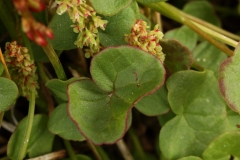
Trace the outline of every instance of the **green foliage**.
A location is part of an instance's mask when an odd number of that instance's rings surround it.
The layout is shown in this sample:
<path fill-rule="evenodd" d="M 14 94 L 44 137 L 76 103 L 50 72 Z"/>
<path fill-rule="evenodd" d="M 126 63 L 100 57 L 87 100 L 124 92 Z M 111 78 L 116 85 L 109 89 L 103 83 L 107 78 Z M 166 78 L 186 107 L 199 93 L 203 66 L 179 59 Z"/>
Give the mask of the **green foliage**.
<path fill-rule="evenodd" d="M 54 134 L 58 135 L 63 138 L 68 140 L 81 141 L 85 140 L 85 139 L 79 132 L 77 127 L 74 123 L 74 122 L 70 120 L 70 118 L 67 113 L 67 104 L 60 104 L 52 113 L 52 114 L 48 122 L 48 130 Z"/>
<path fill-rule="evenodd" d="M 169 92 L 168 97 L 171 109 L 176 115 L 176 117 L 172 119 L 164 125 L 160 133 L 160 147 L 162 152 L 166 158 L 171 159 L 175 159 L 191 155 L 200 156 L 206 147 L 214 138 L 222 133 L 231 129 L 229 126 L 228 120 L 226 116 L 226 107 L 224 102 L 218 90 L 217 81 L 212 71 L 197 72 L 195 71 L 182 71 L 177 73 L 176 73 L 169 78 L 167 82 L 167 87 Z"/>
<path fill-rule="evenodd" d="M 90 0 L 90 1 L 97 13 L 101 14 L 105 16 L 112 16 L 116 14 L 122 10 L 123 9 L 127 7 L 132 1 L 133 0 L 123 0 L 119 1 L 113 0 L 104 0 L 98 1 L 94 0 Z"/>
<path fill-rule="evenodd" d="M 137 0 L 138 2 L 145 3 L 149 3 L 160 2 L 167 1 L 165 0 Z"/>
<path fill-rule="evenodd" d="M 136 20 L 140 18 L 140 15 L 138 6 L 136 2 L 134 0 L 128 7 L 120 12 L 116 15 L 109 17 L 104 17 L 102 18 L 108 21 L 108 22 L 106 27 L 104 31 L 100 30 L 99 31 L 100 40 L 101 44 L 105 47 L 110 46 L 116 46 L 120 45 L 127 44 L 124 39 L 124 35 L 130 33 L 132 27 Z"/>
<path fill-rule="evenodd" d="M 54 135 L 49 132 L 47 128 L 48 118 L 46 115 L 35 115 L 34 118 L 33 122 L 33 126 L 28 144 L 27 151 L 27 153 L 30 158 L 42 155 L 47 153 L 51 151 L 54 138 Z M 9 140 L 7 153 L 10 158 L 13 159 L 19 159 L 19 155 L 21 151 L 23 143 L 24 143 L 25 131 L 27 120 L 27 118 L 24 118 L 18 125 L 16 129 Z"/>
<path fill-rule="evenodd" d="M 49 41 L 53 48 L 57 50 L 68 50 L 73 49 L 78 47 L 73 43 L 76 41 L 78 34 L 74 33 L 72 27 L 70 26 L 74 24 L 73 23 L 69 17 L 68 13 L 65 13 L 61 15 L 58 15 L 56 12 L 55 14 L 48 25 L 52 30 L 54 35 L 54 39 Z"/>
<path fill-rule="evenodd" d="M 218 76 L 218 73 L 221 62 L 227 58 L 227 56 L 217 48 L 209 43 L 205 41 L 203 42 L 201 42 L 193 51 L 193 57 L 196 63 L 207 69 L 214 71 L 215 75 Z M 215 54 L 212 54 L 213 53 Z"/>
<path fill-rule="evenodd" d="M 238 132 L 226 132 L 228 133 L 224 133 L 212 141 L 203 154 L 203 158 L 204 160 L 221 159 L 226 159 L 226 160 L 230 159 L 230 156 L 234 156 L 234 159 L 239 159 L 240 157 L 239 146 L 240 148 L 240 133 Z"/>
<path fill-rule="evenodd" d="M 155 116 L 164 114 L 168 112 L 169 112 L 169 104 L 167 98 L 167 91 L 165 87 L 162 87 L 154 93 L 150 95 L 143 97 L 135 106 L 135 108 L 139 110 L 142 113 L 148 116 Z"/>
<path fill-rule="evenodd" d="M 228 104 L 230 108 L 236 112 L 240 113 L 240 103 L 239 92 L 240 84 L 235 82 L 238 82 L 240 79 L 239 75 L 237 74 L 240 68 L 239 66 L 240 56 L 240 45 L 238 45 L 234 53 L 234 56 L 231 57 L 224 61 L 221 65 L 219 75 L 219 84 L 220 90 L 223 96 Z"/>
<path fill-rule="evenodd" d="M 171 30 L 165 34 L 164 39 L 175 39 L 182 43 L 183 44 L 191 51 L 196 47 L 198 38 L 198 35 L 193 31 L 186 26 L 182 26 L 182 27 L 172 30 Z"/>
<path fill-rule="evenodd" d="M 31 58 L 39 64 L 36 73 L 38 78 L 39 88 L 35 88 L 36 84 L 31 85 L 31 93 L 27 97 L 18 99 L 18 88 L 14 82 L 4 77 L 8 76 L 0 62 L 0 104 L 0 127 L 11 131 L 8 127 L 14 122 L 21 120 L 13 133 L 6 136 L 4 132 L 0 132 L 0 137 L 9 138 L 9 142 L 2 142 L 7 148 L 6 158 L 16 160 L 37 158 L 42 159 L 49 159 L 48 154 L 54 155 L 56 159 L 79 159 L 83 160 L 100 159 L 108 160 L 117 158 L 122 152 L 122 147 L 125 141 L 130 153 L 126 155 L 135 159 L 164 160 L 219 160 L 240 159 L 240 116 L 240 83 L 239 70 L 240 58 L 239 29 L 236 22 L 240 6 L 238 2 L 228 1 L 179 1 L 163 2 L 167 0 L 97 0 L 83 1 L 67 1 L 56 0 L 47 4 L 45 9 L 41 1 L 29 0 L 22 0 L 27 5 L 21 5 L 20 1 L 0 0 L 0 39 L 2 52 L 9 49 L 4 44 L 9 41 L 16 41 L 18 45 L 25 46 L 31 53 Z M 16 76 L 22 84 L 32 80 L 30 76 L 22 80 L 19 75 L 31 69 L 28 63 L 19 56 L 17 59 L 25 69 L 14 70 L 16 74 L 10 76 Z M 124 37 L 130 33 L 135 45 L 149 51 L 157 51 L 165 55 L 165 60 L 161 61 L 155 56 L 127 43 Z M 164 39 L 157 43 L 155 35 L 161 30 L 165 31 Z M 134 25 L 137 20 L 144 20 L 152 27 L 144 28 L 141 23 Z M 65 157 L 51 152 L 66 150 Z M 236 35 L 222 30 L 221 25 L 237 34 Z M 55 38 L 51 39 L 51 31 L 44 27 L 47 25 L 52 31 Z M 79 46 L 85 47 L 79 48 L 74 44 L 78 38 Z M 171 19 L 161 18 L 156 12 Z M 152 29 L 157 23 L 161 27 Z M 134 35 L 135 30 L 142 36 Z M 38 95 L 31 94 L 37 89 Z M 7 66 L 11 63 L 5 58 Z M 55 14 L 56 10 L 64 15 Z M 150 33 L 148 38 L 145 29 Z M 36 45 L 37 40 L 42 46 Z M 116 147 L 109 144 L 117 143 Z M 146 37 L 151 40 L 146 43 Z M 29 114 L 26 108 L 29 104 Z M 179 22 L 181 26 L 171 20 Z M 88 50 L 87 43 L 92 50 Z M 9 56 L 14 56 L 12 51 Z M 34 38 L 35 42 L 29 41 Z M 11 106 L 15 107 L 10 111 Z"/>
<path fill-rule="evenodd" d="M 87 79 L 74 82 L 70 84 L 68 88 L 69 102 L 68 110 L 71 117 L 78 126 L 81 132 L 87 138 L 95 144 L 109 143 L 113 143 L 122 137 L 127 128 L 126 123 L 130 110 L 136 101 L 137 101 L 143 96 L 151 93 L 160 87 L 163 82 L 165 72 L 161 62 L 152 55 L 141 50 L 125 46 L 121 46 L 123 47 L 111 48 L 106 49 L 94 57 L 92 61 L 90 70 L 93 80 L 93 81 Z"/>
<path fill-rule="evenodd" d="M 203 20 L 207 22 L 209 22 L 217 26 L 221 26 L 219 19 L 216 15 L 213 9 L 213 6 L 207 1 L 192 1 L 186 5 L 183 9 L 184 12 L 190 14 Z"/>
<path fill-rule="evenodd" d="M 67 101 L 68 99 L 66 91 L 67 89 L 68 84 L 69 84 L 80 79 L 83 79 L 81 78 L 72 78 L 66 81 L 64 81 L 57 79 L 53 79 L 49 81 L 45 84 L 56 96 L 62 100 Z"/>
<path fill-rule="evenodd" d="M 193 156 L 189 156 L 187 157 L 186 157 L 178 159 L 179 160 L 203 160 L 201 158 Z"/>
<path fill-rule="evenodd" d="M 162 42 L 160 42 L 163 49 L 163 53 L 166 55 L 164 63 L 167 69 L 170 73 L 172 73 L 183 70 L 189 70 L 193 62 L 192 57 L 192 55 L 188 48 L 187 48 L 177 41 L 172 39 L 173 40 L 160 41 Z"/>
<path fill-rule="evenodd" d="M 12 81 L 8 79 L 1 77 L 0 78 L 0 85 L 1 83 L 0 90 L 0 113 L 4 112 L 5 111 L 11 107 L 11 106 L 16 100 L 18 96 L 18 89 L 15 83 Z"/>

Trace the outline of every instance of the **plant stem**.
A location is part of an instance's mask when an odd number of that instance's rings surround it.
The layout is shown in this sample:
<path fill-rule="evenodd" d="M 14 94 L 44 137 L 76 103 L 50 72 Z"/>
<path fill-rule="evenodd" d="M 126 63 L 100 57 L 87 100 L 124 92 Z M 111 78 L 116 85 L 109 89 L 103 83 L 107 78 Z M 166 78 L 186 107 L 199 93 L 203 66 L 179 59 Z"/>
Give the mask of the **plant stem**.
<path fill-rule="evenodd" d="M 2 63 L 3 64 L 6 75 L 7 78 L 11 80 L 11 77 L 6 64 L 1 50 L 0 48 L 0 60 Z"/>
<path fill-rule="evenodd" d="M 52 64 L 55 71 L 57 75 L 58 79 L 65 80 L 67 80 L 65 73 L 59 59 L 52 46 L 48 43 L 46 46 L 42 47 L 49 59 L 51 63 Z"/>
<path fill-rule="evenodd" d="M 0 113 L 0 128 L 1 128 L 4 115 L 4 112 Z"/>
<path fill-rule="evenodd" d="M 198 71 L 204 71 L 204 68 L 198 64 L 194 61 L 191 67 Z"/>
<path fill-rule="evenodd" d="M 19 160 L 23 160 L 26 154 L 26 152 L 27 148 L 31 133 L 34 117 L 35 105 L 35 88 L 31 90 L 29 102 L 30 102 L 29 105 L 29 109 L 28 113 L 26 126 L 25 133 L 23 139 L 23 143 L 19 153 L 20 154 L 17 159 Z"/>
<path fill-rule="evenodd" d="M 235 48 L 238 44 L 238 42 L 232 39 L 230 39 L 230 38 L 223 35 L 206 27 L 202 25 L 192 21 L 191 22 L 202 30 L 206 33 L 219 40 Z"/>
<path fill-rule="evenodd" d="M 198 34 L 204 38 L 206 40 L 218 48 L 222 51 L 229 56 L 232 56 L 233 55 L 233 51 L 228 48 L 228 47 L 221 43 L 217 41 L 202 30 L 195 25 L 189 20 L 185 20 L 184 23 L 186 25 L 193 30 Z"/>
<path fill-rule="evenodd" d="M 16 26 L 14 20 L 11 16 L 11 14 L 9 10 L 8 10 L 6 5 L 4 4 L 3 0 L 0 0 L 0 18 L 2 22 L 7 30 L 9 34 L 12 39 L 17 40 L 17 34 L 18 36 L 15 26 Z"/>
<path fill-rule="evenodd" d="M 134 160 L 130 152 L 129 151 L 129 150 L 124 141 L 122 139 L 120 140 L 115 144 L 117 145 L 125 160 Z"/>
<path fill-rule="evenodd" d="M 102 158 L 104 160 L 110 160 L 110 159 L 107 154 L 103 149 L 101 146 L 95 146 L 96 149 Z"/>
<path fill-rule="evenodd" d="M 71 159 L 72 160 L 77 160 L 77 158 L 70 143 L 68 140 L 65 140 L 63 139 L 64 144 L 69 155 Z"/>
<path fill-rule="evenodd" d="M 176 21 L 186 25 L 187 26 L 193 30 L 198 34 L 208 41 L 209 42 L 221 50 L 229 56 L 231 56 L 233 55 L 233 51 L 232 51 L 226 46 L 217 41 L 202 30 L 195 25 L 186 17 L 174 7 L 164 2 L 159 2 L 161 3 L 157 3 L 143 4 L 149 7 L 154 10 L 158 11 L 164 15 Z"/>
<path fill-rule="evenodd" d="M 90 147 L 94 154 L 97 160 L 102 160 L 102 159 L 95 146 L 88 140 L 86 140 L 89 147 Z"/>
<path fill-rule="evenodd" d="M 182 14 L 193 22 L 195 22 L 204 26 L 219 33 L 228 37 L 239 41 L 240 40 L 240 36 L 236 35 L 232 33 L 222 29 L 212 24 L 200 19 L 190 15 L 183 12 L 179 10 L 181 12 L 182 12 Z"/>
<path fill-rule="evenodd" d="M 46 83 L 50 80 L 49 79 L 47 75 L 44 70 L 44 67 L 42 63 L 37 62 L 36 65 L 37 63 L 38 72 L 40 76 L 40 77 L 44 83 Z"/>
<path fill-rule="evenodd" d="M 144 151 L 138 139 L 138 138 L 134 132 L 133 129 L 130 128 L 128 132 L 130 136 L 134 146 L 136 150 L 139 155 L 139 158 L 140 156 L 142 160 L 148 159 L 147 158 L 147 157 L 144 153 Z"/>

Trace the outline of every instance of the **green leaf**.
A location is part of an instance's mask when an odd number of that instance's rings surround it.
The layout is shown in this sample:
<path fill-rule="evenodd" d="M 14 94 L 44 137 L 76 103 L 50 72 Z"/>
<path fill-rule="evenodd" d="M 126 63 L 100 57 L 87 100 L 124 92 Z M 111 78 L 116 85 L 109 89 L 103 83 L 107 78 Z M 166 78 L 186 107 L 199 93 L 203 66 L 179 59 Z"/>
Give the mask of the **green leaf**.
<path fill-rule="evenodd" d="M 51 151 L 54 138 L 54 135 L 49 132 L 47 128 L 48 117 L 45 115 L 34 115 L 33 125 L 27 149 L 27 153 L 30 158 L 39 156 L 43 154 L 45 154 Z M 10 159 L 18 159 L 19 153 L 24 142 L 25 130 L 27 122 L 27 118 L 25 117 L 18 125 L 11 137 L 8 143 L 8 147 L 7 154 Z"/>
<path fill-rule="evenodd" d="M 184 157 L 177 160 L 203 160 L 201 158 L 193 156 L 187 156 L 189 157 Z"/>
<path fill-rule="evenodd" d="M 15 83 L 12 81 L 8 79 L 1 77 L 0 78 L 0 85 L 1 83 L 0 90 L 0 113 L 5 111 L 14 103 L 18 96 L 18 89 Z"/>
<path fill-rule="evenodd" d="M 150 3 L 159 2 L 163 2 L 167 0 L 137 0 L 138 2 L 145 3 Z"/>
<path fill-rule="evenodd" d="M 94 0 L 90 0 L 91 3 L 93 7 L 96 11 L 96 12 L 105 16 L 112 16 L 116 14 L 128 6 L 132 1 L 133 0 L 123 0 L 119 1 L 113 0 L 100 0 L 102 1 Z"/>
<path fill-rule="evenodd" d="M 56 12 L 55 14 L 51 20 L 48 27 L 52 29 L 54 35 L 54 39 L 53 40 L 49 40 L 50 44 L 52 45 L 54 49 L 59 50 L 68 50 L 77 48 L 77 47 L 74 43 L 77 39 L 78 34 L 77 34 L 73 32 L 73 28 L 69 26 L 71 26 L 73 24 L 67 12 L 59 16 Z"/>
<path fill-rule="evenodd" d="M 120 45 L 127 44 L 124 39 L 125 35 L 124 37 L 125 34 L 129 34 L 136 20 L 139 19 L 140 15 L 138 6 L 136 2 L 134 0 L 128 7 L 120 12 L 116 15 L 111 17 L 104 17 L 102 18 L 108 21 L 108 22 L 106 27 L 104 31 L 100 30 L 99 31 L 99 35 L 101 44 L 105 47 L 110 46 L 116 46 Z"/>
<path fill-rule="evenodd" d="M 168 112 L 169 112 L 170 108 L 167 98 L 167 91 L 165 87 L 162 87 L 154 93 L 150 95 L 143 97 L 134 107 L 142 113 L 148 116 L 155 116 L 165 114 Z"/>
<path fill-rule="evenodd" d="M 239 92 L 240 88 L 240 83 L 237 83 L 240 81 L 240 77 L 238 73 L 240 68 L 240 45 L 239 43 L 234 52 L 234 55 L 223 62 L 220 67 L 219 74 L 219 85 L 220 91 L 225 100 L 228 104 L 231 109 L 236 112 L 240 113 L 240 96 Z"/>
<path fill-rule="evenodd" d="M 76 81 L 84 78 L 79 78 L 75 77 L 73 78 L 72 78 L 66 81 L 63 81 L 58 79 L 54 79 L 50 80 L 45 84 L 46 86 L 47 87 L 59 98 L 65 101 L 68 101 L 67 92 L 66 94 L 68 84 L 69 84 L 74 81 Z"/>
<path fill-rule="evenodd" d="M 212 4 L 207 1 L 192 1 L 186 5 L 183 9 L 184 12 L 190 14 L 203 20 L 213 24 L 220 27 L 221 25 L 219 18 L 216 15 L 213 8 Z"/>
<path fill-rule="evenodd" d="M 65 139 L 69 140 L 78 141 L 82 141 L 86 139 L 80 134 L 77 127 L 74 123 L 70 118 L 67 113 L 67 104 L 62 104 L 57 107 L 56 107 L 52 113 L 48 122 L 48 128 L 51 133 L 56 134 Z"/>
<path fill-rule="evenodd" d="M 4 70 L 4 67 L 2 63 L 0 61 L 0 76 L 1 76 Z"/>
<path fill-rule="evenodd" d="M 182 26 L 182 27 L 168 31 L 164 36 L 164 39 L 175 39 L 179 41 L 179 42 L 185 46 L 191 51 L 194 49 L 197 44 L 198 39 L 198 35 L 193 31 L 186 26 Z"/>
<path fill-rule="evenodd" d="M 119 47 L 107 48 L 95 56 L 92 60 L 90 70 L 93 80 L 80 80 L 69 84 L 68 89 L 69 102 L 68 107 L 68 111 L 71 118 L 77 125 L 83 135 L 95 144 L 108 144 L 113 143 L 120 139 L 126 131 L 129 126 L 126 124 L 132 107 L 138 100 L 144 96 L 152 93 L 158 89 L 162 84 L 164 80 L 165 71 L 161 61 L 152 55 L 139 49 L 128 46 L 123 46 Z"/>
<path fill-rule="evenodd" d="M 167 82 L 168 96 L 170 106 L 172 110 L 177 116 L 165 124 L 162 129 L 160 133 L 160 147 L 162 152 L 167 159 L 174 159 L 181 158 L 187 156 L 200 156 L 208 144 L 216 137 L 225 131 L 227 127 L 226 114 L 226 107 L 224 102 L 219 92 L 216 79 L 212 71 L 197 72 L 190 70 L 188 71 L 181 71 L 174 74 L 169 78 Z"/>
<path fill-rule="evenodd" d="M 170 110 L 169 112 L 163 115 L 161 115 L 157 117 L 160 125 L 163 126 L 169 121 L 175 117 L 175 114 Z"/>
<path fill-rule="evenodd" d="M 236 158 L 240 158 L 240 154 L 239 150 L 240 146 L 240 133 L 238 132 L 228 132 L 221 135 L 212 141 L 203 154 L 203 158 L 204 160 L 223 159 L 229 160 L 231 155 L 235 157 Z"/>
<path fill-rule="evenodd" d="M 188 48 L 187 48 L 179 42 L 177 40 L 171 39 L 169 40 L 164 40 L 160 41 L 160 45 L 161 43 L 163 53 L 166 55 L 165 58 L 164 64 L 169 72 L 172 73 L 183 70 L 189 70 L 193 62 L 192 55 Z"/>
<path fill-rule="evenodd" d="M 205 41 L 201 43 L 194 49 L 193 54 L 194 59 L 196 63 L 202 66 L 206 69 L 209 69 L 212 70 L 215 74 L 217 78 L 218 74 L 219 67 L 223 60 L 224 60 L 227 58 L 226 54 L 225 54 L 222 52 L 217 48 L 211 44 Z"/>

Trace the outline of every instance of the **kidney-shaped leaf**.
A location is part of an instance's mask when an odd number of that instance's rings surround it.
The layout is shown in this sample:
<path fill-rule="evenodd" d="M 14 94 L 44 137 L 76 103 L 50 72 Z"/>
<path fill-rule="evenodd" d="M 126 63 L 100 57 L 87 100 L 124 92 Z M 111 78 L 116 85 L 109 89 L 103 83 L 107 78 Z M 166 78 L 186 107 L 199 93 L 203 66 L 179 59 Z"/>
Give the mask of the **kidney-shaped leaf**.
<path fill-rule="evenodd" d="M 102 1 L 94 0 L 90 0 L 94 9 L 96 10 L 96 12 L 105 16 L 112 16 L 116 14 L 120 11 L 128 6 L 132 1 L 133 0 L 123 0 L 119 1 L 113 0 L 100 0 Z"/>
<path fill-rule="evenodd" d="M 124 35 L 127 34 L 129 34 L 133 25 L 138 18 L 139 20 L 140 15 L 138 6 L 136 2 L 134 0 L 127 8 L 121 11 L 116 15 L 109 17 L 104 17 L 102 18 L 108 21 L 108 22 L 106 27 L 104 31 L 103 30 L 99 30 L 99 35 L 101 44 L 106 47 L 109 46 L 116 46 L 120 45 L 127 44 L 124 39 Z"/>
<path fill-rule="evenodd" d="M 239 159 L 240 158 L 240 154 L 239 150 L 240 146 L 240 132 L 226 132 L 215 139 L 213 140 L 204 152 L 202 157 L 203 157 L 204 160 L 214 160 L 226 158 L 226 160 L 229 160 L 231 156 L 235 156 L 234 157 Z"/>
<path fill-rule="evenodd" d="M 100 144 L 104 143 L 108 144 L 113 143 L 120 139 L 126 131 L 128 127 L 127 122 L 132 106 L 142 97 L 152 93 L 156 90 L 163 84 L 165 72 L 161 61 L 152 55 L 139 49 L 128 46 L 120 46 L 122 47 L 111 48 L 107 48 L 95 56 L 92 60 L 90 70 L 93 80 L 84 80 L 76 81 L 68 85 L 68 91 L 69 101 L 68 108 L 69 114 L 74 122 L 76 123 L 79 129 L 84 136 L 95 144 Z"/>
<path fill-rule="evenodd" d="M 64 81 L 57 79 L 53 79 L 47 82 L 46 85 L 57 97 L 65 101 L 69 100 L 68 99 L 66 91 L 67 91 L 67 85 L 74 81 L 81 79 L 83 78 L 75 77 L 73 78 L 72 78 L 66 81 Z"/>
<path fill-rule="evenodd" d="M 77 127 L 68 115 L 67 110 L 67 104 L 62 104 L 55 108 L 51 115 L 48 123 L 48 127 L 49 131 L 60 136 L 61 137 L 68 140 L 81 141 L 85 140 L 85 139 L 79 132 Z"/>
<path fill-rule="evenodd" d="M 197 72 L 189 70 L 187 71 L 181 71 L 174 74 L 169 78 L 167 82 L 168 94 L 169 103 L 172 110 L 176 115 L 176 117 L 167 122 L 163 127 L 160 133 L 160 147 L 162 152 L 166 158 L 170 159 L 174 159 L 181 158 L 187 156 L 200 156 L 206 147 L 210 142 L 212 140 L 226 130 L 227 127 L 226 122 L 226 107 L 224 102 L 219 92 L 217 84 L 217 80 L 214 75 L 212 71 Z"/>
<path fill-rule="evenodd" d="M 167 91 L 165 87 L 162 87 L 154 93 L 150 95 L 143 97 L 134 107 L 142 113 L 148 116 L 155 116 L 165 114 L 168 112 L 169 112 L 170 109 L 167 97 Z"/>
<path fill-rule="evenodd" d="M 12 81 L 8 79 L 1 77 L 0 78 L 0 85 L 1 83 L 0 88 L 0 113 L 6 111 L 14 102 L 17 99 L 18 95 L 18 89 L 15 83 Z"/>
<path fill-rule="evenodd" d="M 239 43 L 235 50 L 234 55 L 223 62 L 220 67 L 219 74 L 219 86 L 221 93 L 231 109 L 236 112 L 240 113 L 240 82 L 240 77 L 239 73 L 240 67 L 240 45 Z"/>
<path fill-rule="evenodd" d="M 159 43 L 162 47 L 163 52 L 166 56 L 165 59 L 164 64 L 170 73 L 172 73 L 183 70 L 189 70 L 193 62 L 192 55 L 188 48 L 186 47 L 176 40 L 172 39 L 169 40 L 163 40 Z"/>
<path fill-rule="evenodd" d="M 49 24 L 49 28 L 51 28 L 53 32 L 54 36 L 54 38 L 53 40 L 49 40 L 50 44 L 52 45 L 54 49 L 59 50 L 68 50 L 73 49 L 78 47 L 73 43 L 76 41 L 78 34 L 77 34 L 73 32 L 73 28 L 70 26 L 73 24 L 67 12 L 59 16 L 56 12 L 55 14 L 51 20 Z"/>
<path fill-rule="evenodd" d="M 54 138 L 54 135 L 49 132 L 47 128 L 48 118 L 46 115 L 35 115 L 34 117 L 32 129 L 30 137 L 27 148 L 27 153 L 30 158 L 42 155 L 47 153 L 51 151 Z M 24 118 L 18 125 L 16 129 L 12 135 L 8 143 L 8 147 L 7 154 L 10 159 L 19 159 L 19 153 L 21 152 L 22 146 L 24 142 L 25 132 L 27 122 L 27 118 Z"/>

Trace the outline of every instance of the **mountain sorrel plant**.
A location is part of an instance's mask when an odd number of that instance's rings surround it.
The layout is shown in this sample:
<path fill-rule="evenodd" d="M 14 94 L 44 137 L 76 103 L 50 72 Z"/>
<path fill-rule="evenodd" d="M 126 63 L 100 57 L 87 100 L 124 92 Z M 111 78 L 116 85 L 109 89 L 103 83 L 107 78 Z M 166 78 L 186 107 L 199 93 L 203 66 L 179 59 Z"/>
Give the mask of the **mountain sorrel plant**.
<path fill-rule="evenodd" d="M 239 6 L 238 1 L 185 1 L 145 0 L 7 0 L 0 0 L 0 41 L 1 45 L 0 56 L 0 145 L 1 159 L 21 160 L 26 159 L 59 159 L 108 160 L 112 159 L 141 160 L 220 160 L 240 159 L 240 115 L 240 92 L 239 77 L 240 64 L 239 23 Z"/>

